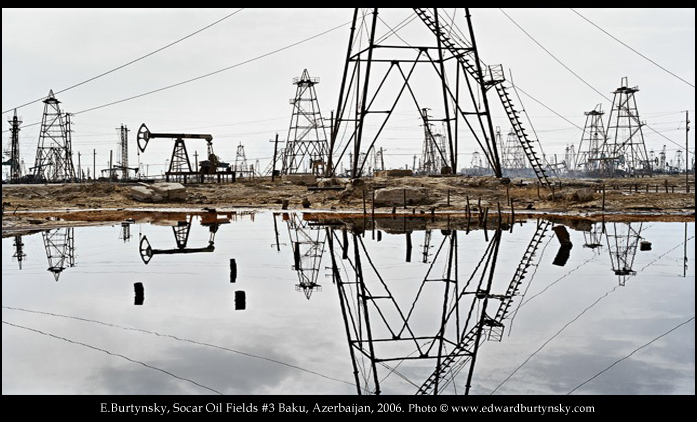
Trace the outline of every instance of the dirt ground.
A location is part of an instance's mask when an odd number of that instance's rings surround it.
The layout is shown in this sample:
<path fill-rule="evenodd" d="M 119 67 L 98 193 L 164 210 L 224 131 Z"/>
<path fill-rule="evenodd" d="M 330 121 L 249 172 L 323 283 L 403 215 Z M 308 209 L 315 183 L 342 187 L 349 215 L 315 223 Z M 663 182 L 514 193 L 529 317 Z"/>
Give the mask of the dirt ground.
<path fill-rule="evenodd" d="M 136 216 L 141 219 L 153 211 L 207 212 L 213 209 L 222 212 L 243 209 L 259 209 L 282 210 L 286 200 L 288 210 L 300 210 L 318 213 L 351 213 L 383 215 L 402 214 L 464 213 L 484 211 L 508 213 L 540 213 L 591 218 L 629 218 L 635 220 L 694 221 L 695 199 L 693 174 L 689 178 L 689 193 L 685 187 L 685 176 L 664 176 L 638 178 L 602 179 L 559 179 L 555 181 L 554 195 L 546 188 L 538 188 L 537 180 L 516 178 L 510 180 L 491 177 L 459 176 L 377 177 L 351 181 L 347 179 L 320 180 L 319 185 L 305 185 L 267 178 L 241 179 L 234 183 L 186 184 L 186 200 L 152 203 L 135 201 L 131 196 L 132 183 L 111 183 L 2 185 L 3 222 L 2 227 L 3 236 L 11 235 L 19 230 L 38 229 L 119 221 Z M 422 199 L 415 201 L 408 198 L 406 204 L 399 199 L 388 205 L 372 207 L 373 193 L 386 188 L 405 189 L 422 194 Z"/>

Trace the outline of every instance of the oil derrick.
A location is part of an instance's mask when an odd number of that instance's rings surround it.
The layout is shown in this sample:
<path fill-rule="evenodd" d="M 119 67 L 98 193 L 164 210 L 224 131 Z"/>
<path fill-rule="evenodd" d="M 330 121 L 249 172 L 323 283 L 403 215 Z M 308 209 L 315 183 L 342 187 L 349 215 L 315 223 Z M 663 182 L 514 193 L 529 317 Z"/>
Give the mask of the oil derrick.
<path fill-rule="evenodd" d="M 233 170 L 241 176 L 253 176 L 253 169 L 248 164 L 245 153 L 244 146 L 241 142 L 237 147 L 236 152 L 235 162 Z"/>
<path fill-rule="evenodd" d="M 607 162 L 601 155 L 601 149 L 605 143 L 605 131 L 603 121 L 603 116 L 602 105 L 598 104 L 593 110 L 584 113 L 586 117 L 583 132 L 574 164 L 574 169 L 591 174 L 604 173 L 605 166 Z"/>
<path fill-rule="evenodd" d="M 297 86 L 295 98 L 289 100 L 293 107 L 281 173 L 285 174 L 310 173 L 320 176 L 325 174 L 326 169 L 328 149 L 326 132 L 317 97 L 315 87 L 319 82 L 319 78 L 311 77 L 306 68 L 301 76 L 293 78 L 293 84 Z"/>
<path fill-rule="evenodd" d="M 640 121 L 635 97 L 635 93 L 639 91 L 638 87 L 628 87 L 627 77 L 622 77 L 621 86 L 614 91 L 613 105 L 609 117 L 602 152 L 603 157 L 609 160 L 609 175 L 627 175 L 631 176 L 643 174 L 651 174 L 652 170 L 645 144 L 642 129 L 644 123 Z"/>
<path fill-rule="evenodd" d="M 453 230 L 442 230 L 443 239 L 435 249 L 432 260 L 423 278 L 391 287 L 377 268 L 359 234 L 355 233 L 342 239 L 327 228 L 328 243 L 330 251 L 333 280 L 338 289 L 358 394 L 383 394 L 383 384 L 396 369 L 403 374 L 419 368 L 417 373 L 422 373 L 424 361 L 434 365 L 436 377 L 425 376 L 427 386 L 419 390 L 439 394 L 445 390 L 440 387 L 446 376 L 453 378 L 457 375 L 450 365 L 461 359 L 468 359 L 472 363 L 466 376 L 464 393 L 468 395 L 474 364 L 479 346 L 484 339 L 491 320 L 487 309 L 502 231 L 497 230 L 487 246 L 482 257 L 467 280 L 460 280 L 458 264 L 458 232 Z M 338 262 L 343 259 L 349 274 L 343 277 Z M 411 384 L 418 385 L 418 381 L 406 380 Z"/>
<path fill-rule="evenodd" d="M 341 87 L 330 137 L 329 159 L 339 163 L 345 155 L 351 154 L 350 177 L 357 178 L 364 174 L 366 162 L 360 159 L 362 152 L 369 152 L 374 149 L 396 110 L 402 111 L 401 99 L 412 103 L 410 111 L 419 113 L 423 107 L 418 103 L 428 97 L 429 104 L 442 104 L 433 109 L 437 121 L 443 122 L 447 156 L 444 151 L 439 157 L 452 169 L 457 169 L 458 144 L 460 128 L 467 128 L 484 153 L 487 161 L 499 178 L 501 173 L 498 149 L 496 145 L 486 92 L 497 81 L 488 70 L 482 68 L 475 42 L 469 12 L 447 19 L 440 15 L 437 10 L 413 9 L 424 25 L 420 27 L 421 35 L 413 40 L 407 40 L 385 23 L 388 16 L 398 16 L 400 9 L 385 9 L 379 18 L 377 8 L 365 11 L 356 9 L 354 11 Z M 461 28 L 469 34 L 469 41 L 465 42 L 459 32 Z M 336 171 L 332 161 L 328 172 L 333 175 Z M 400 27 L 411 17 L 407 16 Z"/>
<path fill-rule="evenodd" d="M 610 256 L 612 268 L 619 281 L 619 286 L 624 286 L 628 277 L 637 274 L 633 267 L 634 261 L 641 236 L 641 232 L 643 223 L 638 223 L 638 230 L 635 222 L 633 227 L 631 223 L 611 223 L 606 226 L 605 230 L 608 249 Z"/>
<path fill-rule="evenodd" d="M 510 175 L 516 171 L 520 172 L 522 170 L 526 168 L 525 157 L 523 149 L 515 133 L 512 128 L 507 135 L 505 147 L 505 151 L 503 163 L 502 165 L 504 169 L 508 170 Z"/>
<path fill-rule="evenodd" d="M 19 138 L 20 126 L 23 121 L 21 117 L 18 117 L 15 108 L 13 117 L 7 119 L 10 124 L 11 139 L 10 154 L 8 159 L 1 164 L 10 166 L 9 179 L 10 183 L 18 183 L 22 173 L 20 165 L 19 150 Z"/>
<path fill-rule="evenodd" d="M 426 108 L 421 108 L 421 117 L 423 121 L 424 133 L 424 139 L 420 164 L 418 172 L 421 174 L 440 174 L 444 172 L 448 174 L 451 173 L 449 166 L 448 154 L 442 134 L 435 132 L 428 113 L 430 109 Z"/>
<path fill-rule="evenodd" d="M 58 281 L 60 275 L 65 268 L 75 266 L 74 253 L 74 228 L 61 228 L 42 232 L 45 249 L 49 267 L 48 271 L 52 272 L 56 281 Z"/>
<path fill-rule="evenodd" d="M 43 102 L 45 103 L 34 168 L 34 178 L 38 181 L 57 182 L 74 181 L 76 176 L 73 163 L 71 141 L 70 115 L 61 111 L 58 101 L 51 90 L 48 96 Z"/>
<path fill-rule="evenodd" d="M 128 134 L 129 130 L 126 125 L 122 125 L 116 129 L 118 134 L 120 155 L 117 160 L 117 165 L 112 167 L 112 175 L 115 170 L 120 171 L 122 179 L 130 179 L 129 170 L 133 170 L 137 173 L 139 169 L 136 167 L 133 168 L 129 167 L 128 150 Z"/>
<path fill-rule="evenodd" d="M 15 252 L 12 257 L 17 260 L 20 271 L 22 268 L 22 262 L 27 256 L 23 249 L 24 245 L 22 240 L 22 236 L 16 235 L 14 237 L 14 241 L 13 245 L 15 248 Z"/>
<path fill-rule="evenodd" d="M 321 291 L 322 287 L 318 282 L 318 278 L 321 267 L 321 262 L 325 247 L 326 234 L 324 230 L 319 227 L 311 227 L 300 217 L 296 214 L 284 215 L 286 220 L 289 236 L 294 255 L 294 264 L 292 268 L 296 271 L 299 281 L 295 287 L 296 291 L 303 292 L 308 301 L 314 291 Z"/>

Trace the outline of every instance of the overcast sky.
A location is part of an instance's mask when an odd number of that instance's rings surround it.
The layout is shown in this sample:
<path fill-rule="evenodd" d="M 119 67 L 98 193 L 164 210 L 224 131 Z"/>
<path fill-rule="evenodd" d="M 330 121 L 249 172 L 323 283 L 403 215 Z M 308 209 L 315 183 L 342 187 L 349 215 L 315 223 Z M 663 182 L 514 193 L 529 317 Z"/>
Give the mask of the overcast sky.
<path fill-rule="evenodd" d="M 79 151 L 82 165 L 91 167 L 94 150 L 98 170 L 107 166 L 110 150 L 117 150 L 116 128 L 123 124 L 130 128 L 130 164 L 149 164 L 149 174 L 160 174 L 171 153 L 172 141 L 156 139 L 137 157 L 136 132 L 143 122 L 153 132 L 211 133 L 215 152 L 225 161 L 234 162 L 237 145 L 243 143 L 249 163 L 266 167 L 274 151 L 271 141 L 277 132 L 283 141 L 288 133 L 295 87 L 291 81 L 305 70 L 321 80 L 316 89 L 322 113 L 327 119 L 337 105 L 353 9 L 34 9 L 2 8 L 2 84 L 3 152 L 9 144 L 8 119 L 16 106 L 24 121 L 20 135 L 21 157 L 28 168 L 33 165 L 43 107 L 40 100 L 53 89 L 64 111 L 73 113 L 73 146 L 76 164 Z M 639 86 L 636 98 L 648 150 L 660 151 L 665 144 L 669 161 L 685 143 L 685 111 L 694 122 L 695 9 L 471 9 L 473 27 L 481 59 L 488 64 L 503 64 L 521 91 L 521 100 L 547 156 L 563 155 L 565 147 L 579 144 L 586 112 L 601 104 L 606 113 L 611 109 L 613 92 L 626 76 L 630 86 Z M 412 164 L 413 155 L 420 155 L 423 132 L 417 115 L 397 114 L 393 120 L 399 130 L 378 143 L 385 149 L 385 166 L 394 168 Z M 380 9 L 381 21 L 393 27 L 412 11 L 408 9 Z M 467 167 L 477 146 L 473 141 L 460 141 L 459 167 Z M 494 123 L 505 135 L 511 127 L 500 108 L 492 108 Z M 205 154 L 205 141 L 186 141 L 190 153 Z M 78 87 L 69 88 L 149 54 L 155 53 Z M 399 32 L 400 37 L 424 26 L 418 19 Z M 167 48 L 161 49 L 228 16 L 222 21 Z M 193 79 L 200 78 L 156 93 L 142 95 Z M 694 130 L 689 131 L 690 150 L 694 151 Z"/>

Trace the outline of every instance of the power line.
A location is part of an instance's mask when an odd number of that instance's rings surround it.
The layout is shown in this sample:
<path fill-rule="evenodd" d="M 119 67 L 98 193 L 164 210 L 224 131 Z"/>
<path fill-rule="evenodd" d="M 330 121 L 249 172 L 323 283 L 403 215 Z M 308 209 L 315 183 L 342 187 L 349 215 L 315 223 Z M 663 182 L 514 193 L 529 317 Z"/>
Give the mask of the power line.
<path fill-rule="evenodd" d="M 660 65 L 637 51 L 631 47 L 615 37 L 602 28 L 597 25 L 571 7 L 570 10 L 572 11 L 592 25 L 613 39 L 632 51 L 641 57 L 663 70 L 681 81 L 695 89 L 695 86 L 677 75 L 666 69 Z"/>
<path fill-rule="evenodd" d="M 239 63 L 235 64 L 219 70 L 215 71 L 193 78 L 174 84 L 138 95 L 80 111 L 71 114 L 75 115 L 95 110 L 132 100 L 179 86 L 205 78 L 258 60 L 293 47 L 324 35 L 349 24 L 351 22 L 346 22 L 323 32 L 297 42 L 290 44 L 286 46 Z"/>
<path fill-rule="evenodd" d="M 610 102 L 613 102 L 602 93 L 595 88 L 582 78 L 572 70 L 541 44 L 526 31 L 502 9 L 498 9 L 534 42 L 548 54 L 556 61 L 575 76 L 586 85 L 594 91 Z"/>
<path fill-rule="evenodd" d="M 162 369 L 152 366 L 140 361 L 134 360 L 126 356 L 103 349 L 84 343 L 72 340 L 35 329 L 10 323 L 2 319 L 2 323 L 11 326 L 35 332 L 39 334 L 51 337 L 71 343 L 89 348 L 94 350 L 103 352 L 109 355 L 120 357 L 130 362 L 139 364 L 151 369 L 157 370 L 173 377 L 193 384 L 223 396 L 223 393 L 189 379 L 181 377 Z"/>
<path fill-rule="evenodd" d="M 617 364 L 624 360 L 629 358 L 635 353 L 640 350 L 648 346 L 663 337 L 667 335 L 684 325 L 695 319 L 694 316 L 676 326 L 645 344 L 641 346 L 634 350 L 626 356 L 618 360 L 589 379 L 579 385 L 566 394 L 569 395 L 579 388 L 591 381 L 610 369 Z"/>
<path fill-rule="evenodd" d="M 243 10 L 243 7 L 234 12 L 182 38 L 156 50 L 122 65 L 96 76 L 56 92 L 54 94 L 59 94 L 87 83 L 119 70 L 170 47 L 195 35 L 233 16 Z M 2 112 L 4 114 L 45 99 L 47 97 L 43 97 L 16 107 L 14 107 Z"/>

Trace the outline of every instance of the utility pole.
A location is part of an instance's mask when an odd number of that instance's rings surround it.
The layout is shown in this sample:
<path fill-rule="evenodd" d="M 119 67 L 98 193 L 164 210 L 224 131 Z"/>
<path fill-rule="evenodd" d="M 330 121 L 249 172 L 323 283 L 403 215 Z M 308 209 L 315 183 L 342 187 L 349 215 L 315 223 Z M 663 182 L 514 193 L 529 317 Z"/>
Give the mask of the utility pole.
<path fill-rule="evenodd" d="M 690 124 L 689 115 L 689 111 L 686 110 L 686 149 L 685 162 L 686 170 L 685 168 L 686 188 L 686 192 L 689 193 L 690 191 L 688 174 L 689 176 L 689 147 L 688 143 L 689 135 L 689 122 Z"/>
<path fill-rule="evenodd" d="M 82 182 L 82 180 L 81 163 L 80 156 L 81 158 L 81 154 L 78 150 L 78 173 L 80 182 Z"/>
<path fill-rule="evenodd" d="M 112 182 L 113 168 L 113 150 L 110 150 L 109 168 L 108 172 L 109 182 L 110 184 Z"/>
<path fill-rule="evenodd" d="M 278 133 L 276 133 L 275 138 L 274 147 L 274 151 L 272 165 L 272 170 L 271 181 L 273 182 L 275 179 L 276 165 L 277 153 L 278 137 Z"/>
<path fill-rule="evenodd" d="M 96 149 L 93 149 L 93 181 L 95 181 L 97 180 L 96 167 Z"/>

